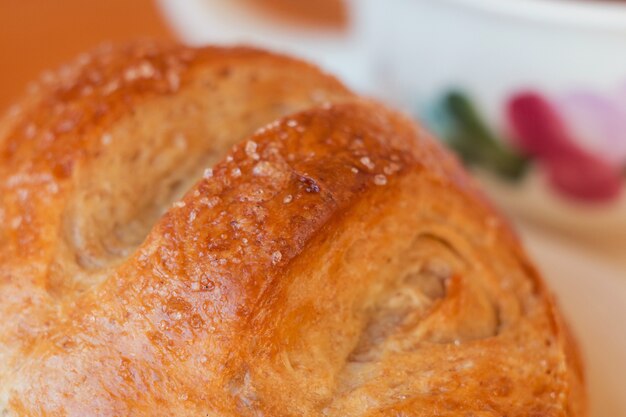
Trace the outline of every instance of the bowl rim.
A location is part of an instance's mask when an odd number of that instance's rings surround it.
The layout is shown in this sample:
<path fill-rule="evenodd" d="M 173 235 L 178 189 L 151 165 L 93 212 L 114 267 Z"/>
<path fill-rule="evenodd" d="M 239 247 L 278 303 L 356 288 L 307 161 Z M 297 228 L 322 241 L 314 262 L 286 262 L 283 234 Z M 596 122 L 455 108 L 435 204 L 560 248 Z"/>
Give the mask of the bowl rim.
<path fill-rule="evenodd" d="M 444 0 L 448 3 L 484 12 L 502 15 L 509 17 L 533 22 L 548 23 L 558 26 L 562 25 L 599 30 L 626 31 L 626 3 L 603 0 Z M 435 2 L 440 0 L 430 0 Z"/>

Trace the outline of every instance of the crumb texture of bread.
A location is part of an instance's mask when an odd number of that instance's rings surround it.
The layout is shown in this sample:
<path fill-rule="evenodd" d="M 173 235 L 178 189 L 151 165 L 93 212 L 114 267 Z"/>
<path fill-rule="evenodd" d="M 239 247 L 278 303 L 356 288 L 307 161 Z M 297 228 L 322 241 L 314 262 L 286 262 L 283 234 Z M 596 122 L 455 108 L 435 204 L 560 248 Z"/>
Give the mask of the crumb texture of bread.
<path fill-rule="evenodd" d="M 46 73 L 0 121 L 0 416 L 429 416 L 586 417 L 582 370 L 576 346 L 552 298 L 504 219 L 492 208 L 456 161 L 413 121 L 373 101 L 357 97 L 333 77 L 308 64 L 286 57 L 245 47 L 197 49 L 145 41 L 117 47 L 103 46 L 53 73 Z"/>

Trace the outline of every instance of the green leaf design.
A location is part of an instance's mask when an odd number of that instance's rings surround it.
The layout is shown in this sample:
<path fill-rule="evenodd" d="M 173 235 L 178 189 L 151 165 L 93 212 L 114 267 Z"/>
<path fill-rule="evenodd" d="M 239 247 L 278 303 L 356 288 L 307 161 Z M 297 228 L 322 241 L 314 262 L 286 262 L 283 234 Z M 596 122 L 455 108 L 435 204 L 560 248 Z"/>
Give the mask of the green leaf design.
<path fill-rule="evenodd" d="M 529 159 L 508 148 L 503 141 L 497 138 L 486 125 L 468 97 L 459 91 L 452 91 L 445 96 L 443 102 L 444 109 L 453 124 L 447 128 L 447 139 L 450 147 L 457 152 L 467 165 L 476 165 L 488 169 L 502 177 L 511 180 L 517 180 L 523 177 L 529 164 Z"/>

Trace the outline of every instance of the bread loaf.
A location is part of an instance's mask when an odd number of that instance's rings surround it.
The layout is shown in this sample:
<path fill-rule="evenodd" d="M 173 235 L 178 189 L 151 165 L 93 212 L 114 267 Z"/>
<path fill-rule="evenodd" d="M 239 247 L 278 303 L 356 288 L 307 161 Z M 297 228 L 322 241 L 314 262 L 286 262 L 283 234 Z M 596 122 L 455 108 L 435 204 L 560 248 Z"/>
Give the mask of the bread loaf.
<path fill-rule="evenodd" d="M 585 397 L 578 354 L 554 301 L 504 219 L 489 205 L 455 160 L 413 121 L 373 101 L 357 97 L 335 79 L 300 61 L 248 48 L 191 48 L 143 42 L 117 48 L 103 47 L 37 82 L 0 124 L 0 416 L 585 416 Z"/>

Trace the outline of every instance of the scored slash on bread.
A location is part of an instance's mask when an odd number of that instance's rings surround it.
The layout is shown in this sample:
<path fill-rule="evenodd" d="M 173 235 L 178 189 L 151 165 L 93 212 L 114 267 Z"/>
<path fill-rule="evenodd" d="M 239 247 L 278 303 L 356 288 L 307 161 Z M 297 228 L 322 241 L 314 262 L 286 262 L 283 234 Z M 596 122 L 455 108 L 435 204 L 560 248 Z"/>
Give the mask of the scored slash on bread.
<path fill-rule="evenodd" d="M 126 47 L 100 50 L 43 81 L 0 124 L 0 410 L 7 415 L 98 415 L 319 416 L 432 415 L 583 416 L 585 400 L 576 349 L 550 296 L 506 224 L 487 204 L 456 162 L 410 120 L 374 102 L 357 97 L 329 75 L 296 60 L 246 48 L 188 48 L 140 42 Z"/>

